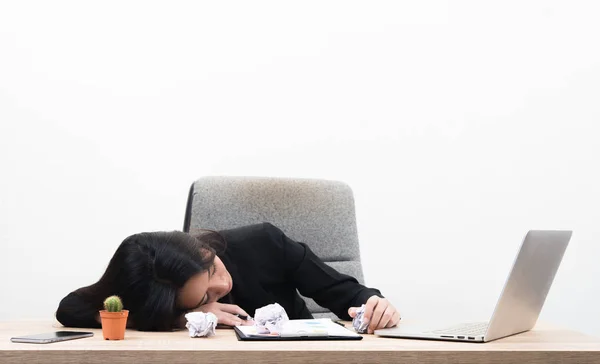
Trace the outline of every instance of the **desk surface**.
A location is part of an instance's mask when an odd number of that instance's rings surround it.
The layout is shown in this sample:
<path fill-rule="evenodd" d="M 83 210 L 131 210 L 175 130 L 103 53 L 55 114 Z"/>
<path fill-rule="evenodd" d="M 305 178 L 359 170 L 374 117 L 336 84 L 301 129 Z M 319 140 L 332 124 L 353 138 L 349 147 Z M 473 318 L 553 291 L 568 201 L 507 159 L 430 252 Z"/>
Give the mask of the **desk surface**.
<path fill-rule="evenodd" d="M 163 333 L 127 331 L 125 341 L 103 341 L 101 330 L 69 329 L 80 331 L 94 331 L 94 337 L 50 344 L 26 344 L 10 342 L 10 337 L 22 335 L 48 332 L 64 329 L 57 324 L 46 322 L 0 322 L 0 363 L 106 363 L 189 363 L 196 362 L 210 363 L 252 362 L 269 363 L 311 363 L 324 362 L 331 363 L 366 362 L 399 363 L 405 362 L 458 363 L 523 363 L 600 363 L 600 339 L 588 336 L 572 331 L 539 325 L 532 331 L 483 344 L 384 338 L 366 334 L 362 341 L 314 341 L 238 342 L 232 329 L 219 329 L 213 338 L 190 338 L 187 331 Z"/>

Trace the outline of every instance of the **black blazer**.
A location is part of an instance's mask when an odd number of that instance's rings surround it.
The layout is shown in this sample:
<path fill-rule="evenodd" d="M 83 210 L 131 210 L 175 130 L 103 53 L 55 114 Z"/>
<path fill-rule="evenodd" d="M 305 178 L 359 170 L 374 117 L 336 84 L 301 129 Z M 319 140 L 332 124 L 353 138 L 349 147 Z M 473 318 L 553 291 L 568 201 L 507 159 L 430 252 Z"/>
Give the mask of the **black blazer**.
<path fill-rule="evenodd" d="M 278 303 L 284 307 L 290 319 L 313 318 L 305 303 L 298 293 L 313 299 L 320 305 L 329 309 L 340 318 L 350 320 L 347 311 L 349 307 L 358 307 L 373 295 L 382 296 L 379 290 L 365 287 L 352 277 L 341 273 L 330 267 L 317 257 L 306 244 L 294 241 L 285 235 L 281 230 L 269 223 L 265 223 L 220 231 L 227 242 L 226 251 L 219 255 L 234 280 L 231 294 L 222 298 L 219 302 L 236 304 L 253 316 L 256 309 L 271 303 Z"/>

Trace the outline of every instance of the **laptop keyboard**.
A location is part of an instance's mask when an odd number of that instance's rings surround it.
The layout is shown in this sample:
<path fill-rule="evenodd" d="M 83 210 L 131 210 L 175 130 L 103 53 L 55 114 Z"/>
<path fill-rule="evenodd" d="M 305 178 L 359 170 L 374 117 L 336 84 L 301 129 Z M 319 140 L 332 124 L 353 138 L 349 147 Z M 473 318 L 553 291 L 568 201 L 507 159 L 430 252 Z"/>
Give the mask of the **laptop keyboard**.
<path fill-rule="evenodd" d="M 477 322 L 479 323 L 462 324 L 450 327 L 445 329 L 439 330 L 434 330 L 428 333 L 442 334 L 457 335 L 474 336 L 483 335 L 487 332 L 488 322 Z"/>

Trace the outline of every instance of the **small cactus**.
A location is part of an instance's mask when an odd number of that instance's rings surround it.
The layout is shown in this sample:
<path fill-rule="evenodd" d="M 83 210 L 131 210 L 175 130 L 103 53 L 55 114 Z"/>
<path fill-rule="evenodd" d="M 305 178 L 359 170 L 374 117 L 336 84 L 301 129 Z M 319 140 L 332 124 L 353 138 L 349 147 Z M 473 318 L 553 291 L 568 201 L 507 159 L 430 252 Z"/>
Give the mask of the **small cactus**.
<path fill-rule="evenodd" d="M 121 312 L 123 308 L 123 305 L 121 300 L 119 296 L 114 295 L 109 297 L 104 301 L 104 308 L 109 312 Z"/>

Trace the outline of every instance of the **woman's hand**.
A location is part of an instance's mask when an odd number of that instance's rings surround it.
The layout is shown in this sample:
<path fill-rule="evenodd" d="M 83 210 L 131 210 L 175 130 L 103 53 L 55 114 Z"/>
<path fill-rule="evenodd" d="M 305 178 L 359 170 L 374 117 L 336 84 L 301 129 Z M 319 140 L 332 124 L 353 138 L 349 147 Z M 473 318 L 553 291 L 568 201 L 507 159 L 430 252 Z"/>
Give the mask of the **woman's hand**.
<path fill-rule="evenodd" d="M 367 333 L 372 334 L 376 329 L 393 327 L 397 325 L 400 320 L 400 314 L 387 299 L 376 296 L 371 296 L 365 304 L 365 309 L 363 318 L 369 323 Z M 357 307 L 350 307 L 348 313 L 353 319 L 356 315 Z"/>
<path fill-rule="evenodd" d="M 212 302 L 198 307 L 191 311 L 211 312 L 216 315 L 219 324 L 231 326 L 246 325 L 251 325 L 253 324 L 252 320 L 244 320 L 234 315 L 238 314 L 242 316 L 250 316 L 242 309 L 237 305 L 218 303 L 220 302 Z"/>

